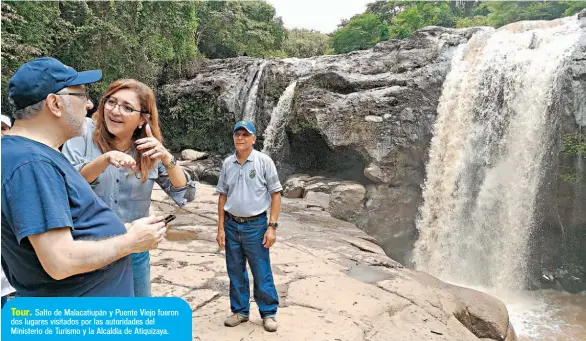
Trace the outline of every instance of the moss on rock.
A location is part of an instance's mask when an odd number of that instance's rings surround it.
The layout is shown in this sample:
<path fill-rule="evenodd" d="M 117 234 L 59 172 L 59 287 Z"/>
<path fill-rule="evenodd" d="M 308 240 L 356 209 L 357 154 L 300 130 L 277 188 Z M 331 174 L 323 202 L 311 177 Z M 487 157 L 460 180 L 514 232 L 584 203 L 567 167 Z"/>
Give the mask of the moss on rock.
<path fill-rule="evenodd" d="M 160 112 L 161 124 L 167 147 L 171 150 L 175 152 L 188 148 L 203 151 L 210 151 L 224 153 L 232 149 L 233 144 L 231 130 L 234 123 L 230 116 L 221 112 L 220 108 L 215 103 L 214 99 L 204 97 L 195 96 L 191 97 L 183 97 L 179 98 L 168 106 L 164 106 Z"/>

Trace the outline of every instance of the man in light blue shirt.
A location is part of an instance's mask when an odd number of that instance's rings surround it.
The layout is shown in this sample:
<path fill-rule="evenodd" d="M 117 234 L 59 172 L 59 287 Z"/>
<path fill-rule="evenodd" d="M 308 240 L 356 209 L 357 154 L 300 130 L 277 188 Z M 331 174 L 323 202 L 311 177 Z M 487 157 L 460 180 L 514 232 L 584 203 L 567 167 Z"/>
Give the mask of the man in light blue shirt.
<path fill-rule="evenodd" d="M 270 264 L 269 248 L 275 243 L 278 216 L 280 209 L 281 193 L 282 189 L 274 162 L 269 156 L 255 150 L 256 132 L 254 125 L 248 121 L 240 121 L 234 126 L 233 133 L 236 152 L 224 160 L 216 189 L 219 194 L 218 209 L 218 228 L 217 241 L 220 247 L 226 249 L 226 260 L 227 270 L 230 280 L 230 298 L 232 315 L 224 321 L 225 326 L 233 327 L 249 320 L 250 296 L 248 274 L 246 268 L 246 260 L 249 263 L 254 281 L 254 296 L 260 312 L 265 330 L 272 332 L 277 330 L 276 314 L 279 302 Z M 268 222 L 267 211 L 270 207 L 270 222 Z"/>

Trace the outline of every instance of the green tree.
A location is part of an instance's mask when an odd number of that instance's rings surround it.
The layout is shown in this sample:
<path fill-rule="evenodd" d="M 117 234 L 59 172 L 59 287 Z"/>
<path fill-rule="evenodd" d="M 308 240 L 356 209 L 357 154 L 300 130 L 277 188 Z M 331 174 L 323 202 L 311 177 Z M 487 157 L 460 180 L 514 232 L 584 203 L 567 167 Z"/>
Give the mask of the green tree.
<path fill-rule="evenodd" d="M 194 33 L 197 27 L 197 20 L 195 16 L 195 2 L 176 2 L 166 3 L 147 1 L 117 1 L 101 2 L 71 1 L 19 2 L 3 3 L 2 48 L 3 53 L 2 68 L 3 88 L 17 67 L 26 61 L 42 55 L 53 56 L 78 69 L 98 68 L 103 70 L 104 79 L 92 87 L 91 94 L 94 100 L 100 97 L 110 82 L 120 78 L 135 78 L 155 87 L 164 75 L 181 72 L 185 64 L 197 57 L 198 52 L 194 37 Z M 5 112 L 4 99 L 3 95 L 3 112 Z"/>
<path fill-rule="evenodd" d="M 344 19 L 334 33 L 333 42 L 336 53 L 347 52 L 367 48 L 374 45 L 372 36 L 365 34 L 363 27 L 355 28 L 357 22 L 363 15 L 367 14 L 376 16 L 380 22 L 388 27 L 388 37 L 401 39 L 406 37 L 416 30 L 429 26 L 456 27 L 487 26 L 499 27 L 514 22 L 524 20 L 550 20 L 575 14 L 586 7 L 586 1 L 464 1 L 394 1 L 378 0 L 368 4 L 364 14 L 355 16 L 348 20 Z M 371 17 L 371 21 L 377 20 Z"/>
<path fill-rule="evenodd" d="M 484 26 L 490 26 L 488 22 L 488 18 L 485 16 L 473 16 L 471 17 L 464 17 L 456 19 L 456 27 L 459 28 L 471 27 Z"/>
<path fill-rule="evenodd" d="M 372 3 L 367 4 L 367 8 L 365 13 L 369 13 L 376 14 L 385 25 L 391 25 L 393 18 L 402 11 L 413 2 L 411 1 L 395 1 L 379 0 Z"/>
<path fill-rule="evenodd" d="M 389 26 L 389 36 L 393 38 L 405 38 L 413 32 L 421 28 L 432 25 L 446 27 L 455 27 L 456 21 L 452 8 L 448 2 L 444 1 L 435 1 L 433 2 L 414 2 L 405 7 L 403 10 L 392 18 L 392 25 Z"/>
<path fill-rule="evenodd" d="M 288 57 L 308 58 L 314 56 L 325 55 L 330 53 L 330 38 L 328 35 L 313 31 L 304 29 L 294 29 L 287 32 L 287 37 L 282 48 Z"/>
<path fill-rule="evenodd" d="M 332 37 L 332 46 L 335 53 L 346 53 L 351 51 L 371 48 L 379 41 L 388 39 L 388 27 L 380 19 L 376 14 L 369 13 L 365 13 L 351 19 L 349 23 L 344 27 L 333 32 Z"/>
<path fill-rule="evenodd" d="M 480 9 L 485 9 L 489 12 L 487 16 L 488 24 L 495 27 L 500 27 L 516 21 L 529 20 L 550 20 L 574 14 L 586 7 L 586 2 L 582 1 L 576 2 L 569 1 L 559 2 L 554 1 L 516 2 L 486 1 L 480 4 Z"/>
<path fill-rule="evenodd" d="M 252 2 L 244 1 L 212 1 L 198 3 L 196 15 L 200 23 L 195 35 L 199 51 L 209 58 L 224 58 L 244 55 L 259 57 L 272 57 L 276 55 L 282 55 L 280 51 L 285 38 L 285 31 L 281 17 L 275 17 L 275 9 L 268 3 L 257 1 Z"/>
<path fill-rule="evenodd" d="M 169 3 L 145 1 L 93 2 L 89 4 L 93 14 L 89 20 L 77 32 L 76 38 L 63 58 L 73 65 L 90 65 L 104 70 L 104 80 L 100 86 L 101 90 L 115 79 L 126 77 L 135 78 L 155 87 L 163 74 L 180 72 L 187 62 L 196 58 L 198 53 L 194 35 L 197 25 L 194 2 L 175 2 Z"/>
<path fill-rule="evenodd" d="M 586 8 L 586 1 L 563 1 L 565 2 L 561 2 L 567 7 L 562 15 L 563 16 L 570 16 L 575 14 Z"/>
<path fill-rule="evenodd" d="M 72 27 L 60 18 L 59 2 L 37 2 L 2 1 L 2 56 L 1 61 L 2 83 L 2 113 L 10 116 L 13 109 L 8 99 L 8 81 L 15 71 L 25 62 L 39 56 L 50 54 L 55 46 L 60 46 L 70 33 Z"/>

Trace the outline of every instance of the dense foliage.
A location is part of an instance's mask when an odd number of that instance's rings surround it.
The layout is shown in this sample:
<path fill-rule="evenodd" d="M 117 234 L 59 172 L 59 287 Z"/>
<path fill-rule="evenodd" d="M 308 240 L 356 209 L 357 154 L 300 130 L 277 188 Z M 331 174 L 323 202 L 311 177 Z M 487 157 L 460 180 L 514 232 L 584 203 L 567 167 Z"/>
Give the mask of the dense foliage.
<path fill-rule="evenodd" d="M 234 1 L 210 1 L 197 4 L 196 14 L 199 24 L 195 36 L 200 52 L 209 58 L 223 58 L 243 55 L 270 58 L 284 55 L 281 50 L 285 36 L 285 31 L 282 20 L 275 16 L 275 10 L 271 5 L 264 2 Z"/>
<path fill-rule="evenodd" d="M 355 50 L 371 48 L 379 41 L 391 38 L 398 39 L 406 37 L 414 31 L 426 26 L 458 27 L 487 26 L 499 27 L 514 22 L 524 20 L 550 20 L 575 14 L 586 7 L 586 1 L 417 1 L 392 1 L 380 0 L 368 4 L 366 12 L 341 23 L 340 27 L 332 34 L 332 45 L 335 53 L 344 53 Z"/>
<path fill-rule="evenodd" d="M 353 18 L 348 24 L 332 33 L 332 42 L 333 48 L 336 53 L 346 53 L 351 51 L 364 49 L 372 47 L 379 41 L 388 39 L 388 28 L 376 14 L 370 13 L 365 13 Z"/>
<path fill-rule="evenodd" d="M 308 57 L 331 54 L 330 39 L 328 35 L 318 32 L 302 29 L 294 29 L 287 32 L 287 38 L 284 42 L 283 47 L 285 54 L 289 57 L 308 58 Z"/>
<path fill-rule="evenodd" d="M 85 69 L 98 68 L 104 71 L 104 81 L 99 83 L 91 90 L 94 99 L 100 95 L 111 81 L 121 78 L 135 78 L 154 86 L 163 73 L 181 70 L 184 65 L 198 56 L 198 50 L 192 33 L 197 29 L 197 20 L 195 16 L 195 2 L 174 2 L 172 6 L 162 2 L 122 1 L 118 2 L 64 1 L 14 2 L 2 1 L 2 111 L 6 112 L 11 110 L 6 100 L 7 80 L 22 63 L 35 57 L 47 55 L 56 57 L 74 68 Z"/>

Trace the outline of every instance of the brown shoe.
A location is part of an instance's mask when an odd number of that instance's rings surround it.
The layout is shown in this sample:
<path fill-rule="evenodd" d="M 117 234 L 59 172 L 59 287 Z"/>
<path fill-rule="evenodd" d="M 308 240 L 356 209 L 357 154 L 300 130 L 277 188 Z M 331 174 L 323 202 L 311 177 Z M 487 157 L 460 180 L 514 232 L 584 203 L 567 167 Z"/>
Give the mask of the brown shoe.
<path fill-rule="evenodd" d="M 271 332 L 275 332 L 277 329 L 277 323 L 274 317 L 268 317 L 263 319 L 263 325 L 265 330 Z"/>
<path fill-rule="evenodd" d="M 224 325 L 230 327 L 234 327 L 244 322 L 246 322 L 250 319 L 249 318 L 236 313 L 229 317 L 224 321 Z"/>

